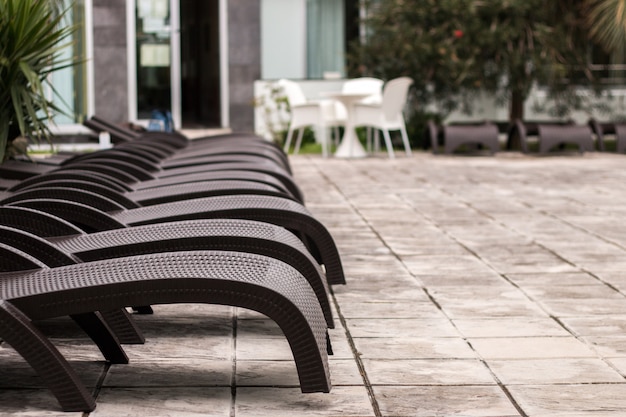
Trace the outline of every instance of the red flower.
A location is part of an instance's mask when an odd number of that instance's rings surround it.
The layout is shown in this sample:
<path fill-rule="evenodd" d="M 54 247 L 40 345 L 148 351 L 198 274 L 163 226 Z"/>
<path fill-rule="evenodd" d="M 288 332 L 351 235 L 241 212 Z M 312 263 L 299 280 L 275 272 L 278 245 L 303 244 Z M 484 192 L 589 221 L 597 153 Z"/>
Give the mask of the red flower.
<path fill-rule="evenodd" d="M 462 30 L 458 30 L 458 28 L 456 31 L 455 29 L 453 33 L 455 38 L 460 39 L 464 34 Z"/>

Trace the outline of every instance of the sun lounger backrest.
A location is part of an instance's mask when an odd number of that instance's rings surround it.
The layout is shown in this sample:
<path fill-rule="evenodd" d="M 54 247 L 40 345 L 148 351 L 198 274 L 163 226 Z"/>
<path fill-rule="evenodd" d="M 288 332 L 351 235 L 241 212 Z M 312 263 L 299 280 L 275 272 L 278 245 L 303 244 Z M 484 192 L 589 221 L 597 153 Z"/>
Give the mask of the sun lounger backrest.
<path fill-rule="evenodd" d="M 0 268 L 0 272 L 21 271 L 40 269 L 42 265 L 38 264 L 35 259 L 29 256 L 24 252 L 10 246 L 6 245 L 0 243 L 0 258 L 5 259 L 11 259 L 10 269 L 4 270 Z"/>
<path fill-rule="evenodd" d="M 41 199 L 56 199 L 72 201 L 82 203 L 106 212 L 122 210 L 126 207 L 114 201 L 94 192 L 74 188 L 55 186 L 56 187 L 37 188 L 16 192 L 11 196 L 0 200 L 0 204 L 9 204 L 15 202 L 26 200 Z"/>
<path fill-rule="evenodd" d="M 92 118 L 82 122 L 87 127 L 99 133 L 102 132 L 109 132 L 111 136 L 111 139 L 114 144 L 122 143 L 134 140 L 137 137 L 127 132 L 125 132 L 119 129 L 115 129 L 110 126 L 105 125 L 99 121 Z"/>
<path fill-rule="evenodd" d="M 81 161 L 81 164 L 92 165 L 104 165 L 108 167 L 116 168 L 124 172 L 141 181 L 150 180 L 156 178 L 151 173 L 131 163 L 112 157 L 101 157 L 95 158 L 95 157 L 86 161 Z M 75 164 L 69 164 L 64 167 L 72 168 Z"/>
<path fill-rule="evenodd" d="M 102 153 L 94 152 L 94 153 L 79 157 L 79 161 L 91 161 L 98 158 L 105 158 L 125 162 L 148 172 L 158 172 L 160 169 L 156 164 L 145 157 L 130 153 L 124 150 L 114 149 L 110 149 Z"/>
<path fill-rule="evenodd" d="M 65 171 L 70 169 L 73 170 L 84 170 L 107 175 L 112 177 L 126 184 L 131 184 L 139 182 L 138 178 L 133 176 L 119 168 L 104 164 L 100 164 L 88 162 L 79 162 L 59 168 L 60 169 L 48 172 L 52 172 Z"/>
<path fill-rule="evenodd" d="M 10 206 L 25 207 L 50 213 L 67 221 L 79 228 L 83 231 L 88 233 L 99 231 L 117 229 L 127 227 L 106 213 L 87 205 L 66 200 L 46 199 L 41 199 L 27 200 L 11 203 Z"/>
<path fill-rule="evenodd" d="M 132 191 L 132 188 L 116 179 L 105 174 L 104 174 L 81 170 L 61 170 L 33 177 L 19 182 L 7 190 L 10 191 L 18 191 L 24 189 L 30 188 L 44 182 L 55 180 L 79 180 L 88 181 L 95 184 L 99 184 L 111 189 L 112 189 L 122 192 Z"/>
<path fill-rule="evenodd" d="M 82 230 L 70 223 L 60 218 L 45 212 L 25 207 L 7 206 L 0 206 L 0 224 L 6 226 L 12 227 L 29 232 L 41 237 L 66 236 L 78 235 L 83 234 Z"/>
<path fill-rule="evenodd" d="M 76 263 L 71 257 L 60 250 L 44 239 L 29 233 L 21 230 L 0 225 L 0 243 L 8 245 L 18 249 L 26 253 L 49 267 L 55 267 L 69 265 Z M 4 257 L 0 259 L 0 271 L 14 271 L 18 270 L 11 257 Z"/>
<path fill-rule="evenodd" d="M 140 205 L 125 196 L 117 190 L 108 187 L 101 184 L 93 183 L 89 181 L 73 179 L 52 179 L 54 180 L 44 181 L 26 188 L 20 191 L 22 193 L 32 190 L 44 189 L 58 187 L 68 188 L 82 190 L 91 192 L 113 201 L 121 206 L 125 208 L 138 208 Z"/>

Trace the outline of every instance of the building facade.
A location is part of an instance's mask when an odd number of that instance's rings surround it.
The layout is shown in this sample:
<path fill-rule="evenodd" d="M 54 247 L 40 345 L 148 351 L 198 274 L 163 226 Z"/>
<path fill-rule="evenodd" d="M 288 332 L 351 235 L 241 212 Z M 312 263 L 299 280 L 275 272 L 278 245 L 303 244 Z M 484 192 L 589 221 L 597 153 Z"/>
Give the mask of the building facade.
<path fill-rule="evenodd" d="M 255 129 L 255 84 L 288 78 L 300 81 L 312 98 L 346 76 L 346 53 L 349 43 L 360 38 L 365 32 L 358 22 L 363 13 L 360 0 L 65 0 L 72 6 L 68 18 L 80 26 L 67 53 L 86 58 L 84 64 L 52 74 L 55 101 L 67 114 L 55 118 L 58 127 L 78 127 L 85 117 L 95 114 L 115 122 L 148 122 L 154 109 L 172 112 L 176 128 L 229 128 L 235 131 L 251 131 Z M 590 57 L 611 84 L 613 97 L 626 97 L 623 87 L 625 54 L 608 55 Z M 477 101 L 474 115 L 454 114 L 450 118 L 457 120 L 472 118 L 500 120 L 506 118 L 506 108 L 488 99 Z M 534 99 L 540 99 L 545 92 L 538 87 L 527 104 L 526 115 L 534 119 L 543 117 L 532 109 Z M 612 103 L 621 109 L 625 108 L 624 99 Z M 581 121 L 588 116 L 580 114 Z"/>
<path fill-rule="evenodd" d="M 254 82 L 260 79 L 288 77 L 301 79 L 321 77 L 328 73 L 343 75 L 346 43 L 346 18 L 354 18 L 354 13 L 346 13 L 346 1 L 355 10 L 356 0 L 67 0 L 72 6 L 68 18 L 80 27 L 67 53 L 85 57 L 85 64 L 56 73 L 53 80 L 55 99 L 68 115 L 56 117 L 57 126 L 78 126 L 84 118 L 94 114 L 118 123 L 129 121 L 140 122 L 148 120 L 154 110 L 171 111 L 176 128 L 211 127 L 229 128 L 235 131 L 250 131 L 254 129 Z"/>

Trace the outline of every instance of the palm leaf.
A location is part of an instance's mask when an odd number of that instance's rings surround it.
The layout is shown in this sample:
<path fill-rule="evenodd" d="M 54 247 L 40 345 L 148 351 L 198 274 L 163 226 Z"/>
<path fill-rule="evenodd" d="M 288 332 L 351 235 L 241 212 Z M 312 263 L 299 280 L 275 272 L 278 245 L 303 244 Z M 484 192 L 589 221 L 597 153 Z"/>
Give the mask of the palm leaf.
<path fill-rule="evenodd" d="M 6 157 L 6 147 L 14 138 L 12 132 L 18 130 L 21 136 L 35 139 L 48 138 L 50 133 L 48 123 L 51 117 L 60 110 L 47 99 L 47 76 L 52 72 L 75 65 L 80 61 L 75 59 L 62 57 L 62 51 L 71 44 L 70 38 L 78 27 L 66 24 L 64 20 L 69 9 L 64 9 L 60 0 L 0 0 L 0 162 Z"/>
<path fill-rule="evenodd" d="M 615 50 L 622 49 L 626 46 L 626 0 L 585 0 L 584 5 L 587 17 L 587 21 L 590 37 L 605 49 L 610 52 Z"/>

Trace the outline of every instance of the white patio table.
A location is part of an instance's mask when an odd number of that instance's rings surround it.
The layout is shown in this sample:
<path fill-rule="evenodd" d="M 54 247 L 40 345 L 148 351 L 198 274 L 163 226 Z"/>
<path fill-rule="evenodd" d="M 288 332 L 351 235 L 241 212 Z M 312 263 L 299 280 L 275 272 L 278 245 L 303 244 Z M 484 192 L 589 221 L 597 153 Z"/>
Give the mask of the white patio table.
<path fill-rule="evenodd" d="M 367 152 L 360 143 L 356 134 L 353 118 L 353 104 L 371 95 L 371 93 L 343 93 L 339 91 L 334 91 L 332 92 L 322 92 L 321 95 L 325 97 L 334 99 L 340 102 L 345 106 L 347 116 L 342 139 L 334 155 L 335 157 L 342 158 L 361 158 L 367 156 Z"/>

